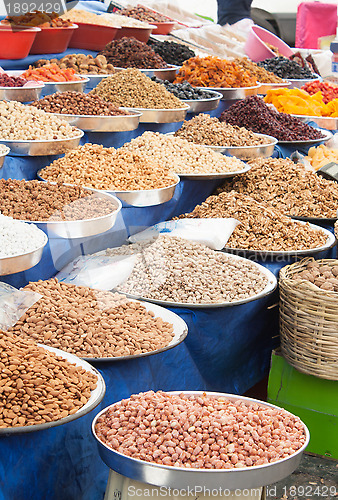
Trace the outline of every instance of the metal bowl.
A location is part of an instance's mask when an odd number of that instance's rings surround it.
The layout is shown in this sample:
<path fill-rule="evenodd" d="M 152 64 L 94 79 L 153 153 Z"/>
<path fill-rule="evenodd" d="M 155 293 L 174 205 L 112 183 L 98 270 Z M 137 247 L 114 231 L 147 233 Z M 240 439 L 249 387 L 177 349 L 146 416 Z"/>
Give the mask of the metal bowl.
<path fill-rule="evenodd" d="M 138 112 L 142 114 L 140 118 L 140 123 L 171 123 L 184 121 L 186 114 L 189 109 L 188 104 L 184 108 L 168 109 L 158 109 L 142 108 L 122 107 L 120 108 L 129 112 Z"/>
<path fill-rule="evenodd" d="M 235 469 L 194 469 L 174 467 L 151 463 L 129 457 L 111 449 L 98 438 L 95 431 L 97 419 L 111 407 L 105 407 L 94 419 L 92 425 L 92 431 L 97 443 L 101 458 L 108 467 L 122 475 L 144 483 L 181 490 L 198 487 L 212 490 L 222 488 L 230 491 L 256 488 L 274 483 L 288 476 L 298 467 L 303 453 L 308 445 L 310 437 L 307 427 L 303 424 L 306 440 L 303 446 L 291 456 L 268 464 Z M 217 398 L 222 397 L 234 402 L 239 400 L 249 403 L 257 403 L 265 407 L 280 410 L 277 406 L 254 399 L 236 395 L 223 393 L 195 391 L 173 391 L 172 394 L 185 394 L 201 396 L 205 395 Z"/>
<path fill-rule="evenodd" d="M 220 92 L 208 91 L 214 95 L 212 98 L 209 98 L 197 100 L 181 100 L 190 107 L 186 113 L 199 113 L 207 111 L 211 111 L 217 109 L 218 106 L 222 98 L 222 94 Z"/>
<path fill-rule="evenodd" d="M 35 101 L 40 97 L 44 84 L 36 84 L 36 86 L 28 87 L 0 87 L 0 100 L 13 101 L 21 102 L 22 103 Z"/>
<path fill-rule="evenodd" d="M 258 85 L 250 87 L 232 88 L 225 88 L 203 87 L 196 87 L 200 89 L 200 90 L 215 91 L 222 94 L 222 100 L 235 100 L 244 99 L 249 96 L 253 95 L 257 95 L 261 86 L 259 83 Z"/>
<path fill-rule="evenodd" d="M 285 80 L 284 82 L 278 83 L 261 83 L 260 81 L 260 86 L 258 94 L 263 95 L 267 94 L 268 90 L 272 90 L 281 88 L 285 88 L 290 87 L 291 83 L 289 80 Z"/>
<path fill-rule="evenodd" d="M 89 79 L 89 78 L 83 75 L 79 75 L 79 81 L 59 82 L 42 82 L 44 85 L 41 92 L 41 98 L 47 95 L 53 94 L 53 93 L 57 92 L 74 91 L 83 92 Z M 20 76 L 27 70 L 11 70 L 6 73 L 11 76 Z"/>
<path fill-rule="evenodd" d="M 140 302 L 144 305 L 147 311 L 154 312 L 155 316 L 161 318 L 165 321 L 174 325 L 174 337 L 168 345 L 160 349 L 143 353 L 141 354 L 116 357 L 110 356 L 112 357 L 97 358 L 99 357 L 91 358 L 85 357 L 81 358 L 91 362 L 116 362 L 149 356 L 163 352 L 175 347 L 181 343 L 184 340 L 188 333 L 188 327 L 184 320 L 178 316 L 178 315 L 167 309 L 144 301 Z M 128 299 L 133 302 L 139 302 L 132 299 Z"/>
<path fill-rule="evenodd" d="M 94 89 L 103 79 L 109 77 L 113 76 L 113 74 L 80 74 L 79 76 L 83 77 L 88 78 L 89 81 L 88 82 L 86 85 L 86 90 L 87 92 Z"/>
<path fill-rule="evenodd" d="M 322 130 L 323 129 L 320 130 L 324 137 L 318 139 L 306 140 L 285 141 L 278 141 L 278 144 L 285 145 L 300 146 L 298 147 L 305 146 L 309 146 L 322 142 L 327 141 L 333 137 L 333 134 L 328 130 Z"/>
<path fill-rule="evenodd" d="M 67 220 L 53 221 L 28 221 L 24 220 L 23 222 L 33 223 L 40 229 L 50 237 L 56 237 L 68 239 L 84 238 L 103 233 L 111 229 L 116 222 L 117 214 L 121 211 L 122 207 L 120 200 L 110 194 L 100 191 L 95 191 L 84 187 L 92 194 L 92 196 L 112 201 L 116 207 L 116 210 L 108 214 L 94 218 L 88 219 L 68 221 Z"/>
<path fill-rule="evenodd" d="M 272 293 L 277 288 L 277 280 L 274 274 L 262 265 L 252 262 L 256 266 L 259 268 L 260 272 L 267 277 L 268 282 L 264 289 L 259 293 L 248 298 L 231 302 L 211 303 L 188 303 L 167 301 L 131 294 L 127 294 L 120 291 L 116 286 L 116 291 L 123 293 L 128 297 L 149 302 L 167 307 L 181 307 L 191 309 L 204 309 L 217 308 L 230 307 L 245 304 L 262 298 Z M 228 254 L 234 259 L 245 260 L 247 263 L 247 259 L 236 255 Z"/>
<path fill-rule="evenodd" d="M 168 80 L 169 82 L 173 82 L 176 76 L 176 74 L 180 68 L 180 66 L 168 65 L 168 67 L 166 68 L 154 69 L 151 68 L 147 69 L 142 69 L 138 68 L 142 73 L 151 78 L 151 77 L 155 76 L 160 79 L 164 80 Z M 129 68 L 125 68 L 115 67 L 113 68 L 117 71 L 122 71 Z"/>
<path fill-rule="evenodd" d="M 97 132 L 122 132 L 134 130 L 138 127 L 141 115 L 141 113 L 129 111 L 130 115 L 103 116 L 83 115 L 61 114 L 55 113 L 55 116 L 66 121 L 70 124 L 84 131 Z"/>
<path fill-rule="evenodd" d="M 38 248 L 30 252 L 23 254 L 0 258 L 0 276 L 8 275 L 24 271 L 33 267 L 39 263 L 42 257 L 43 250 L 48 241 L 48 237 L 44 233 L 44 243 Z"/>
<path fill-rule="evenodd" d="M 75 413 L 59 420 L 40 424 L 19 427 L 5 428 L 0 428 L 0 436 L 26 433 L 39 431 L 65 424 L 84 416 L 98 406 L 102 400 L 104 396 L 106 388 L 104 380 L 100 372 L 85 361 L 74 355 L 66 352 L 59 349 L 44 345 L 38 344 L 41 347 L 69 361 L 77 366 L 81 367 L 97 376 L 97 387 L 91 392 L 91 396 L 87 403 Z"/>
<path fill-rule="evenodd" d="M 83 130 L 79 130 L 79 134 L 77 136 L 70 138 L 52 140 L 23 140 L 19 141 L 9 140 L 4 140 L 0 138 L 0 143 L 4 144 L 11 149 L 11 155 L 20 156 L 33 156 L 56 155 L 62 154 L 77 147 L 79 145 L 80 141 L 84 134 Z"/>
<path fill-rule="evenodd" d="M 297 118 L 301 121 L 306 123 L 311 121 L 316 123 L 319 127 L 325 129 L 335 131 L 338 129 L 338 117 L 320 117 L 304 115 L 290 115 Z"/>
<path fill-rule="evenodd" d="M 195 173 L 180 173 L 176 174 L 179 175 L 181 179 L 200 180 L 214 180 L 228 178 L 233 177 L 233 176 L 245 173 L 249 171 L 251 167 L 247 164 L 245 164 L 245 168 L 241 170 L 221 173 L 209 173 L 203 174 L 199 173 L 193 174 Z"/>
<path fill-rule="evenodd" d="M 321 81 L 322 79 L 318 74 L 315 78 L 309 79 L 295 79 L 287 78 L 287 81 L 290 82 L 290 88 L 300 88 L 306 84 L 309 83 L 319 80 Z"/>
<path fill-rule="evenodd" d="M 1 169 L 4 163 L 5 157 L 9 154 L 10 150 L 10 148 L 8 147 L 6 147 L 6 151 L 2 154 L 0 154 L 0 169 Z"/>

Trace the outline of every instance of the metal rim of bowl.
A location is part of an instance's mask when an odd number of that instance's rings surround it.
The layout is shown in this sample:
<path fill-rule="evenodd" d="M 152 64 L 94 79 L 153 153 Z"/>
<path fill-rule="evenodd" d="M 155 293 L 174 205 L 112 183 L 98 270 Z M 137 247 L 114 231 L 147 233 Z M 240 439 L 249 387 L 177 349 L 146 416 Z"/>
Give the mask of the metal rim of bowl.
<path fill-rule="evenodd" d="M 5 259 L 9 259 L 23 257 L 29 256 L 29 255 L 38 251 L 44 248 L 48 242 L 48 237 L 40 228 L 36 228 L 44 235 L 44 243 L 38 247 L 33 250 L 31 250 L 27 252 L 18 254 L 10 255 L 6 257 L 0 257 L 0 261 Z M 18 222 L 22 222 L 28 224 L 32 221 L 28 221 L 16 219 Z"/>
<path fill-rule="evenodd" d="M 219 92 L 210 90 L 206 90 L 203 92 L 206 92 L 214 94 L 215 95 L 209 98 L 199 99 L 180 99 L 182 102 L 187 103 L 195 103 L 215 101 L 222 98 L 224 96 Z"/>
<path fill-rule="evenodd" d="M 4 153 L 0 153 L 0 158 L 2 158 L 6 156 L 10 153 L 10 148 L 7 146 L 5 146 L 6 150 Z"/>
<path fill-rule="evenodd" d="M 213 148 L 214 152 L 218 152 L 218 150 L 229 149 L 234 150 L 239 148 L 244 150 L 254 148 L 266 147 L 274 145 L 275 146 L 278 142 L 278 140 L 272 136 L 270 136 L 266 134 L 255 133 L 255 135 L 269 139 L 270 139 L 270 142 L 268 143 L 261 144 L 257 145 L 245 146 L 228 146 L 226 145 L 222 146 L 218 146 L 202 144 L 197 144 L 192 142 L 192 144 L 200 145 L 205 147 L 208 148 Z M 173 135 L 176 133 L 174 132 L 170 132 L 165 135 Z"/>
<path fill-rule="evenodd" d="M 84 119 L 91 118 L 107 119 L 118 118 L 122 118 L 135 117 L 139 117 L 143 114 L 141 112 L 133 111 L 129 111 L 130 115 L 78 115 L 72 114 L 54 113 L 50 113 L 60 118 L 64 116 L 70 118 L 86 118 Z"/>
<path fill-rule="evenodd" d="M 76 136 L 61 138 L 63 139 L 56 139 L 36 140 L 9 140 L 1 139 L 0 137 L 0 143 L 6 142 L 12 144 L 14 143 L 31 144 L 29 143 L 36 144 L 58 143 L 71 140 L 81 139 L 84 135 L 84 131 L 78 129 L 80 133 Z"/>

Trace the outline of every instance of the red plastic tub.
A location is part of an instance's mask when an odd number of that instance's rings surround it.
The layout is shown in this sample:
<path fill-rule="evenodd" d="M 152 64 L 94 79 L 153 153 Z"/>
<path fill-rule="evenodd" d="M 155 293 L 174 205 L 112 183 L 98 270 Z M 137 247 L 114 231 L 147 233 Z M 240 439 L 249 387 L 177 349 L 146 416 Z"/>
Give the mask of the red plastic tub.
<path fill-rule="evenodd" d="M 142 42 L 147 43 L 151 34 L 155 28 L 155 25 L 150 25 L 153 26 L 148 28 L 138 27 L 129 27 L 123 26 L 117 33 L 115 39 L 119 39 L 123 37 L 133 37 Z"/>
<path fill-rule="evenodd" d="M 166 35 L 170 33 L 173 29 L 176 23 L 174 21 L 162 22 L 155 22 L 151 21 L 151 24 L 156 26 L 156 30 L 155 28 L 152 32 L 152 34 L 157 35 Z"/>
<path fill-rule="evenodd" d="M 13 27 L 6 25 L 0 25 L 0 59 L 22 59 L 28 56 L 30 50 L 37 35 L 41 30 L 41 29 L 37 27 L 25 28 Z"/>
<path fill-rule="evenodd" d="M 98 51 L 103 50 L 107 44 L 115 38 L 120 28 L 118 27 L 100 25 L 83 23 L 77 23 L 78 28 L 73 34 L 69 44 L 69 48 L 75 48 Z"/>
<path fill-rule="evenodd" d="M 44 27 L 40 28 L 41 32 L 37 35 L 35 40 L 30 51 L 30 54 L 39 54 L 60 53 L 64 52 L 68 47 L 70 41 L 73 34 L 78 27 L 75 23 L 71 26 L 67 27 Z"/>

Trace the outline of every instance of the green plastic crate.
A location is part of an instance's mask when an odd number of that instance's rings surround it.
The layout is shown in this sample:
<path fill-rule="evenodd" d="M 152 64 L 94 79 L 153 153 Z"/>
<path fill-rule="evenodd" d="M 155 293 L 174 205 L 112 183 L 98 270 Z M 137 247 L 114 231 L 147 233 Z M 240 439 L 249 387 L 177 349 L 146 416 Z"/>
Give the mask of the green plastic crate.
<path fill-rule="evenodd" d="M 279 351 L 279 350 L 272 352 L 272 358 L 268 384 L 268 402 L 284 408 L 296 415 L 306 424 L 310 432 L 310 442 L 306 451 L 338 459 L 338 381 L 327 380 L 310 375 L 303 374 L 288 364 Z"/>

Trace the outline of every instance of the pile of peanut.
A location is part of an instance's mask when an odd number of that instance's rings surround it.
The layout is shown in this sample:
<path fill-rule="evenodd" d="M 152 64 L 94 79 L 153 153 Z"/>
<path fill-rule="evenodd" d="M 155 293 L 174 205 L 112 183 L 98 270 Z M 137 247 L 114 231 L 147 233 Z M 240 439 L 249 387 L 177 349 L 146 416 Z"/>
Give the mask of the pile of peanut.
<path fill-rule="evenodd" d="M 0 331 L 0 428 L 16 427 L 40 424 L 59 420 L 75 413 L 86 404 L 97 384 L 97 376 L 90 372 L 56 355 L 37 345 L 34 340 L 20 337 L 13 333 Z"/>
<path fill-rule="evenodd" d="M 262 251 L 272 251 L 283 252 L 316 248 L 325 245 L 327 237 L 323 231 L 314 229 L 308 223 L 303 224 L 277 212 L 271 205 L 263 202 L 259 203 L 249 196 L 233 191 L 208 197 L 201 205 L 197 205 L 191 213 L 183 214 L 179 218 L 211 218 L 215 217 L 226 218 L 234 218 L 240 221 L 226 244 L 226 248 Z"/>
<path fill-rule="evenodd" d="M 220 121 L 215 117 L 210 117 L 208 114 L 202 113 L 189 120 L 184 122 L 181 128 L 175 132 L 175 136 L 185 139 L 196 144 L 215 146 L 256 146 L 267 143 L 266 138 L 260 137 L 256 134 L 242 127 L 233 126 Z"/>
<path fill-rule="evenodd" d="M 113 65 L 109 64 L 106 59 L 105 56 L 101 55 L 94 57 L 92 55 L 78 54 L 68 54 L 59 60 L 57 59 L 53 59 L 49 60 L 45 59 L 41 59 L 37 61 L 33 64 L 33 67 L 40 67 L 51 64 L 56 64 L 62 69 L 70 68 L 75 70 L 76 74 L 92 74 L 96 75 L 107 74 L 114 74 L 114 69 Z"/>
<path fill-rule="evenodd" d="M 250 196 L 259 202 L 267 202 L 282 214 L 300 217 L 336 218 L 338 206 L 338 186 L 336 182 L 324 179 L 313 172 L 307 170 L 300 164 L 295 164 L 289 159 L 259 158 L 249 162 L 251 170 L 228 181 L 219 189 L 217 193 L 224 191 L 228 192 L 233 190 Z"/>
<path fill-rule="evenodd" d="M 304 270 L 299 272 L 292 275 L 292 279 L 296 280 L 299 279 L 303 279 L 309 281 L 318 287 L 326 291 L 331 291 L 338 292 L 338 261 L 332 261 L 333 265 L 319 261 L 311 260 L 306 266 Z"/>
<path fill-rule="evenodd" d="M 248 467 L 273 463 L 291 456 L 304 445 L 306 439 L 303 425 L 299 418 L 292 415 L 282 408 L 277 409 L 254 403 L 228 400 L 222 397 L 213 397 L 205 395 L 190 395 L 148 391 L 144 393 L 136 394 L 113 405 L 97 419 L 95 429 L 97 437 L 106 445 L 116 451 L 130 457 L 148 462 L 169 466 L 199 469 L 228 469 Z"/>
<path fill-rule="evenodd" d="M 52 347 L 56 347 L 80 357 L 100 358 L 105 357 L 117 357 L 142 354 L 166 347 L 174 337 L 173 325 L 164 321 L 153 313 L 147 311 L 142 303 L 129 301 L 122 294 L 101 291 L 59 282 L 56 278 L 48 280 L 29 283 L 24 289 L 43 295 L 35 304 L 31 306 L 14 326 L 9 331 L 21 337 L 28 338 Z"/>
<path fill-rule="evenodd" d="M 163 188 L 174 184 L 178 181 L 165 165 L 152 158 L 140 153 L 127 151 L 123 149 L 105 148 L 101 145 L 87 143 L 69 152 L 63 157 L 56 160 L 48 166 L 41 170 L 40 174 L 43 179 L 73 184 L 101 190 L 118 191 L 132 191 Z"/>
<path fill-rule="evenodd" d="M 164 86 L 155 82 L 135 68 L 130 68 L 118 72 L 111 76 L 103 79 L 90 93 L 100 95 L 101 98 L 118 106 L 137 108 L 160 109 L 177 109 L 187 107 L 184 103 L 167 90 Z"/>
<path fill-rule="evenodd" d="M 0 179 L 0 212 L 4 215 L 13 217 L 15 219 L 30 221 L 41 221 L 78 220 L 91 219 L 107 215 L 115 211 L 117 207 L 114 202 L 106 199 L 100 198 L 77 186 L 67 186 L 60 183 L 54 184 L 41 182 L 34 180 L 29 181 L 10 179 Z"/>
<path fill-rule="evenodd" d="M 240 171 L 245 168 L 245 163 L 234 157 L 229 157 L 213 151 L 201 145 L 194 144 L 178 137 L 147 131 L 140 136 L 125 144 L 120 150 L 136 152 L 141 152 L 168 169 L 178 174 L 207 174 Z"/>
<path fill-rule="evenodd" d="M 122 255 L 137 255 L 137 259 L 132 273 L 125 282 L 117 287 L 118 291 L 146 298 L 173 302 L 199 304 L 210 304 L 232 302 L 249 298 L 263 291 L 267 283 L 267 278 L 255 263 L 238 259 L 222 252 L 215 251 L 203 245 L 175 237 L 159 235 L 159 237 L 150 241 L 125 245 L 121 247 L 108 249 L 104 252 L 109 256 Z"/>

